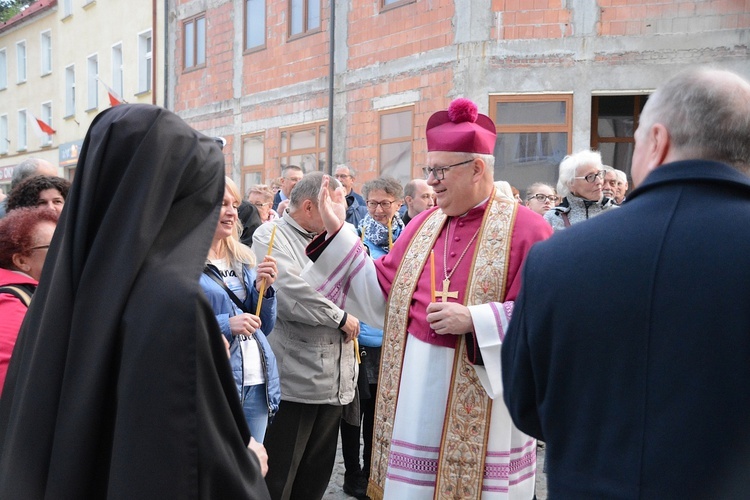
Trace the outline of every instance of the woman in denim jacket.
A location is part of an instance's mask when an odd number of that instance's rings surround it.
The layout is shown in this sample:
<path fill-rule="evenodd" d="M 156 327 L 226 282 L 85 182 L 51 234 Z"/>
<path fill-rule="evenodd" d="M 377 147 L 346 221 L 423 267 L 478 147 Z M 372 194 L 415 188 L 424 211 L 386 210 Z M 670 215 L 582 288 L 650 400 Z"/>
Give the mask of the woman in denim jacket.
<path fill-rule="evenodd" d="M 206 268 L 200 279 L 200 283 L 215 313 L 220 329 L 229 343 L 230 361 L 251 435 L 259 442 L 263 442 L 268 423 L 278 408 L 281 393 L 275 357 L 264 332 L 269 332 L 273 329 L 276 318 L 276 303 L 275 292 L 271 285 L 275 280 L 277 270 L 275 260 L 269 256 L 256 266 L 254 254 L 239 241 L 240 227 L 237 210 L 241 199 L 236 186 L 231 179 L 225 178 L 225 193 L 216 230 L 208 257 Z M 259 317 L 254 315 L 263 281 L 266 285 Z"/>

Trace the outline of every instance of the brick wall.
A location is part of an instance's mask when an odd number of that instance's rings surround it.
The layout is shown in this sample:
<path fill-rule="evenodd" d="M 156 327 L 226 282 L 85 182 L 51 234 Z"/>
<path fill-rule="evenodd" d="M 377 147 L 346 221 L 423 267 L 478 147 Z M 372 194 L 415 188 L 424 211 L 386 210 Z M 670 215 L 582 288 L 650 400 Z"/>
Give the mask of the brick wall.
<path fill-rule="evenodd" d="M 453 43 L 453 30 L 454 2 L 450 0 L 420 1 L 379 11 L 379 0 L 359 1 L 352 2 L 349 18 L 348 39 L 349 54 L 348 69 L 355 69 L 386 61 L 390 61 L 444 47 Z"/>

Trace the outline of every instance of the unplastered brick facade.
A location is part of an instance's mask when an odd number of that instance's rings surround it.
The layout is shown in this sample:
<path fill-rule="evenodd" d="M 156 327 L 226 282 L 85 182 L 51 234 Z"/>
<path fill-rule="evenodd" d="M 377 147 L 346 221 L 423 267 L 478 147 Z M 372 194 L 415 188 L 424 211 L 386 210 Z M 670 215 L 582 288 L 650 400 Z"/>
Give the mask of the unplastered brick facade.
<path fill-rule="evenodd" d="M 535 179 L 554 181 L 557 163 L 563 155 L 594 146 L 621 169 L 629 168 L 628 140 L 647 95 L 670 75 L 693 64 L 716 63 L 750 78 L 750 0 L 680 1 L 612 0 L 404 0 L 386 5 L 380 0 L 320 1 L 319 13 L 314 0 L 171 0 L 167 62 L 171 107 L 200 131 L 226 137 L 227 172 L 247 187 L 254 182 L 271 182 L 287 160 L 290 133 L 307 125 L 322 132 L 315 140 L 317 169 L 344 162 L 358 171 L 357 185 L 386 171 L 405 179 L 416 175 L 426 160 L 424 126 L 431 113 L 444 108 L 456 97 L 468 97 L 497 121 L 502 144 L 496 150 L 496 177 L 507 178 L 521 187 Z M 385 114 L 403 109 L 410 118 L 410 127 L 397 163 L 388 167 L 388 129 L 380 126 Z M 186 25 L 199 16 L 205 18 L 205 63 L 185 69 Z M 257 17 L 263 11 L 261 44 L 246 49 L 246 3 Z M 293 36 L 292 4 L 304 7 L 305 22 L 314 27 Z M 245 146 L 250 135 L 262 143 L 260 160 L 252 160 Z M 335 7 L 334 50 L 331 55 L 331 7 Z M 327 151 L 328 134 L 332 134 L 332 151 Z M 334 64 L 332 87 L 330 75 L 332 59 Z M 554 114 L 563 109 L 558 124 Z M 334 118 L 328 127 L 329 111 Z M 390 135 L 404 135 L 401 129 Z"/>

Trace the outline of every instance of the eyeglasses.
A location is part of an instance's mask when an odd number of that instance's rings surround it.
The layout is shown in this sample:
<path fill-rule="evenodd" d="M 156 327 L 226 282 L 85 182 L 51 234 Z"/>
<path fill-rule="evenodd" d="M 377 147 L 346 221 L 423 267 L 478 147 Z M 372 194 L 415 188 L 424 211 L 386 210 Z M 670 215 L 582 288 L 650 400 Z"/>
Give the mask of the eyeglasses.
<path fill-rule="evenodd" d="M 264 203 L 252 203 L 254 206 L 260 208 L 271 205 L 271 202 L 268 202 Z"/>
<path fill-rule="evenodd" d="M 440 181 L 445 178 L 445 171 L 451 168 L 462 165 L 470 163 L 474 161 L 473 157 L 472 159 L 450 165 L 441 167 L 423 167 L 422 170 L 426 180 L 432 174 L 436 180 Z"/>
<path fill-rule="evenodd" d="M 540 202 L 543 202 L 548 201 L 552 203 L 556 203 L 558 199 L 559 198 L 555 195 L 545 195 L 540 193 L 538 194 L 532 195 L 527 198 L 527 201 L 530 201 L 531 199 L 535 199 Z"/>
<path fill-rule="evenodd" d="M 587 174 L 586 176 L 575 176 L 574 179 L 584 179 L 588 182 L 590 183 L 594 183 L 596 179 L 596 178 L 603 179 L 605 171 L 601 170 L 599 172 Z"/>
<path fill-rule="evenodd" d="M 33 250 L 42 249 L 48 249 L 50 246 L 50 244 L 46 244 L 48 245 L 44 245 L 32 247 L 28 249 L 29 251 Z"/>
<path fill-rule="evenodd" d="M 378 206 L 380 206 L 385 210 L 387 210 L 393 205 L 394 201 L 387 201 L 389 200 L 379 202 L 370 200 L 366 202 L 368 208 L 375 210 Z"/>

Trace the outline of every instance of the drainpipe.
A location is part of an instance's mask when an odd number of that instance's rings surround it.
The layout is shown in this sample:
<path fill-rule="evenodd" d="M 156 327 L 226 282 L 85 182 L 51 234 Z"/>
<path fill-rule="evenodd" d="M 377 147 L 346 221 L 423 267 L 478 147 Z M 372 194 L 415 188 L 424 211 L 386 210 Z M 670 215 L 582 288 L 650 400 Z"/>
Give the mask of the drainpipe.
<path fill-rule="evenodd" d="M 335 70 L 334 66 L 335 56 L 335 4 L 336 0 L 330 0 L 330 10 L 329 45 L 329 93 L 328 116 L 327 147 L 327 157 L 328 171 L 329 175 L 333 175 L 333 134 L 334 112 L 334 84 Z"/>

